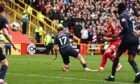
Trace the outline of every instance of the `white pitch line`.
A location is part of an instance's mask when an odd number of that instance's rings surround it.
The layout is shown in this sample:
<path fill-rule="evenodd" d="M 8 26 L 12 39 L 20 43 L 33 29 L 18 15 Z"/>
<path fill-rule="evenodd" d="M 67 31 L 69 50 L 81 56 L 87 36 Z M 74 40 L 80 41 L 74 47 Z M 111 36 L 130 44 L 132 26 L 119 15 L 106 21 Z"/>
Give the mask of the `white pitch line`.
<path fill-rule="evenodd" d="M 113 84 L 132 84 L 132 83 L 118 82 L 111 82 L 99 80 L 83 79 L 85 78 L 81 79 L 81 78 L 67 77 L 55 76 L 39 75 L 31 74 L 27 74 L 13 73 L 6 73 L 9 75 L 22 76 L 32 77 L 36 77 L 49 78 L 55 79 L 59 79 L 63 80 L 61 79 L 68 80 L 74 80 L 85 81 L 92 82 L 93 81 L 94 82 L 107 83 L 107 82 Z"/>

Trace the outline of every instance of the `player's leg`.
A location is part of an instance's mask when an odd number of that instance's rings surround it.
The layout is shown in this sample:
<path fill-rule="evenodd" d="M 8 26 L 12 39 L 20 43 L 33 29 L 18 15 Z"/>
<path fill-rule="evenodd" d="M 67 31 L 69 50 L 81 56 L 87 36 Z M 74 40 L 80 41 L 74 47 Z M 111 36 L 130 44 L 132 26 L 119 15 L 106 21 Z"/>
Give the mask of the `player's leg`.
<path fill-rule="evenodd" d="M 112 71 L 111 75 L 106 78 L 105 79 L 105 80 L 110 81 L 115 81 L 115 79 L 116 69 L 118 65 L 120 56 L 124 53 L 122 52 L 125 52 L 127 48 L 127 45 L 123 45 L 126 43 L 125 42 L 121 42 L 116 53 L 115 59 L 114 59 L 112 67 Z"/>
<path fill-rule="evenodd" d="M 63 68 L 61 69 L 66 72 L 69 71 L 69 62 L 68 64 L 64 64 Z"/>
<path fill-rule="evenodd" d="M 102 57 L 102 60 L 101 60 L 99 68 L 98 68 L 95 70 L 93 71 L 103 71 L 104 69 L 105 64 L 106 64 L 108 56 L 107 58 L 107 53 L 106 55 L 108 48 L 104 53 Z"/>
<path fill-rule="evenodd" d="M 102 62 L 101 60 L 100 67 L 97 69 L 93 71 L 103 71 L 106 63 L 107 62 L 107 58 L 108 58 L 113 62 L 115 58 L 114 53 L 114 51 L 115 53 L 117 49 L 114 45 L 112 48 L 111 44 L 107 49 L 102 57 Z M 116 70 L 119 71 L 121 68 L 123 66 L 119 63 Z"/>
<path fill-rule="evenodd" d="M 69 66 L 70 60 L 69 62 L 69 57 L 64 57 L 63 60 L 64 64 L 62 70 L 66 72 L 69 71 Z"/>
<path fill-rule="evenodd" d="M 5 84 L 4 81 L 5 76 L 8 68 L 8 63 L 7 59 L 3 59 L 1 62 L 2 65 L 0 71 L 0 84 L 3 83 L 1 84 Z"/>
<path fill-rule="evenodd" d="M 135 59 L 136 53 L 137 53 L 137 49 L 138 45 L 133 45 L 135 46 L 130 46 L 128 50 L 128 52 L 129 56 L 128 61 L 131 66 L 136 74 L 136 76 L 133 82 L 136 83 L 138 83 L 140 80 L 140 73 L 137 65 L 134 59 Z"/>
<path fill-rule="evenodd" d="M 4 54 L 3 56 L 3 52 L 1 47 L 0 50 L 0 62 L 2 65 L 0 71 L 0 84 L 3 83 L 1 84 L 5 84 L 4 79 L 5 76 L 8 68 L 8 62 L 5 56 Z"/>
<path fill-rule="evenodd" d="M 69 50 L 69 55 L 73 57 L 78 59 L 82 65 L 82 67 L 83 67 L 85 71 L 94 71 L 88 68 L 85 60 L 81 54 L 77 51 L 75 50 L 71 47 Z"/>
<path fill-rule="evenodd" d="M 129 60 L 128 60 L 131 66 L 136 74 L 135 78 L 133 82 L 136 83 L 138 83 L 140 80 L 140 74 L 139 69 L 137 65 L 137 64 L 134 59 L 136 57 L 133 55 L 129 55 Z"/>
<path fill-rule="evenodd" d="M 118 44 L 120 43 L 115 44 L 117 43 L 110 45 L 108 50 L 107 53 L 107 57 L 113 62 L 115 58 L 116 51 L 118 50 Z M 116 71 L 119 71 L 122 67 L 122 66 L 119 62 L 116 68 Z"/>
<path fill-rule="evenodd" d="M 133 54 L 129 55 L 128 61 L 131 66 L 136 74 L 139 74 L 139 70 L 137 65 L 134 59 L 135 57 L 135 55 L 131 55 Z"/>
<path fill-rule="evenodd" d="M 79 53 L 77 57 L 77 58 L 80 62 L 81 63 L 83 68 L 84 68 L 84 71 L 94 71 L 88 68 L 85 60 L 81 54 Z"/>
<path fill-rule="evenodd" d="M 63 52 L 60 52 L 61 55 L 63 60 L 64 65 L 63 66 L 62 70 L 66 72 L 69 71 L 69 66 L 70 60 L 69 59 L 69 55 Z"/>
<path fill-rule="evenodd" d="M 112 68 L 112 72 L 111 75 L 106 78 L 105 79 L 105 80 L 110 81 L 115 81 L 116 68 L 117 68 L 119 61 L 119 59 L 123 52 L 118 52 L 117 50 L 116 56 L 113 62 Z"/>

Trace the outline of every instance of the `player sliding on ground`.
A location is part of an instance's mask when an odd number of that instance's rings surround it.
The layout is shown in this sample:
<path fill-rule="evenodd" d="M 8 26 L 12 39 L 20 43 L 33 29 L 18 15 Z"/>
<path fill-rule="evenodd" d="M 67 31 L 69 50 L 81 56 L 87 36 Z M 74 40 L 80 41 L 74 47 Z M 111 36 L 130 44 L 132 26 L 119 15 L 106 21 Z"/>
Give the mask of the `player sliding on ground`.
<path fill-rule="evenodd" d="M 84 69 L 84 71 L 94 71 L 88 68 L 85 60 L 78 51 L 74 50 L 71 45 L 69 41 L 69 38 L 73 38 L 77 40 L 79 39 L 75 36 L 67 32 L 65 32 L 63 27 L 61 26 L 60 25 L 57 29 L 58 33 L 55 37 L 55 41 L 54 39 L 55 43 L 54 47 L 55 51 L 55 60 L 57 57 L 57 51 L 59 50 L 60 53 L 62 57 L 64 63 L 63 70 L 65 71 L 69 71 L 69 65 L 70 61 L 69 56 L 71 56 L 78 59 L 82 65 Z"/>
<path fill-rule="evenodd" d="M 118 48 L 118 46 L 120 42 L 120 37 L 114 38 L 112 38 L 113 35 L 117 33 L 119 33 L 119 28 L 114 24 L 113 20 L 113 16 L 112 15 L 108 15 L 106 19 L 107 26 L 105 27 L 104 28 L 102 32 L 103 36 L 104 34 L 103 39 L 104 39 L 108 41 L 109 41 L 110 45 L 109 43 L 109 46 L 105 51 L 102 57 L 102 58 L 99 68 L 98 68 L 95 70 L 93 71 L 103 71 L 108 58 L 113 62 L 114 58 L 115 58 L 114 54 L 115 54 Z M 119 71 L 122 67 L 123 66 L 119 63 L 116 69 L 116 71 Z"/>
<path fill-rule="evenodd" d="M 139 43 L 138 36 L 134 35 L 134 33 L 137 29 L 135 24 L 135 20 L 132 14 L 128 13 L 127 7 L 125 3 L 119 3 L 118 6 L 118 11 L 120 23 L 123 28 L 121 32 L 117 35 L 113 36 L 116 37 L 120 35 L 121 35 L 121 42 L 116 53 L 116 56 L 113 63 L 112 67 L 112 71 L 111 75 L 106 78 L 105 79 L 105 80 L 110 81 L 115 81 L 116 68 L 118 64 L 120 56 L 123 55 L 121 54 L 127 50 L 128 50 L 128 61 L 133 69 L 136 75 L 134 81 L 132 82 L 137 83 L 140 81 L 140 72 L 136 63 L 134 59 L 136 55 Z"/>
<path fill-rule="evenodd" d="M 3 33 L 3 34 L 6 38 L 11 44 L 13 46 L 14 50 L 16 50 L 20 51 L 20 50 L 16 48 L 13 42 L 10 38 L 10 37 L 8 33 L 8 22 L 6 18 L 2 16 L 1 12 L 2 13 L 5 9 L 5 7 L 4 3 L 0 2 L 0 29 Z M 6 84 L 6 82 L 4 82 L 4 80 L 8 67 L 8 62 L 5 55 L 4 55 L 1 46 L 0 48 L 0 62 L 2 65 L 0 71 L 0 84 Z"/>

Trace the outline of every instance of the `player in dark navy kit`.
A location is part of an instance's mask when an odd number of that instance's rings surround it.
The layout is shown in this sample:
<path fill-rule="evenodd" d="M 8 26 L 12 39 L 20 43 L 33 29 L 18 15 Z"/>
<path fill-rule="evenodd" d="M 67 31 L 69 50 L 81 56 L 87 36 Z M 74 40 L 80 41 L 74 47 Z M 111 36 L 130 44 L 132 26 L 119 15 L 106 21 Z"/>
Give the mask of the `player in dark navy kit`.
<path fill-rule="evenodd" d="M 79 39 L 75 36 L 67 32 L 65 32 L 63 26 L 59 26 L 57 29 L 58 31 L 58 35 L 56 36 L 54 42 L 55 40 L 54 50 L 55 48 L 55 57 L 57 57 L 57 52 L 59 47 L 59 51 L 62 57 L 64 63 L 63 70 L 65 71 L 69 71 L 69 65 L 70 61 L 69 56 L 71 56 L 75 58 L 79 59 L 79 60 L 83 67 L 85 71 L 94 71 L 88 68 L 87 67 L 86 61 L 84 59 L 81 55 L 80 53 L 79 55 L 79 52 L 73 49 L 70 43 L 69 38 L 73 38 L 77 40 Z"/>
<path fill-rule="evenodd" d="M 127 6 L 123 3 L 119 3 L 118 6 L 118 10 L 120 23 L 123 29 L 122 30 L 119 34 L 114 35 L 113 38 L 117 37 L 117 36 L 121 35 L 121 42 L 118 48 L 115 59 L 112 66 L 112 74 L 106 78 L 105 79 L 105 80 L 110 81 L 115 81 L 115 76 L 116 70 L 117 64 L 118 66 L 119 59 L 123 52 L 126 52 L 124 51 L 128 50 L 128 61 L 136 74 L 135 80 L 132 82 L 137 83 L 138 83 L 140 79 L 140 73 L 136 63 L 134 59 L 136 55 L 139 42 L 138 40 L 138 36 L 134 35 L 134 33 L 136 30 L 135 21 L 133 16 L 131 15 L 133 14 L 128 13 L 127 10 Z"/>
<path fill-rule="evenodd" d="M 20 50 L 16 48 L 13 42 L 10 38 L 9 34 L 8 33 L 8 29 L 7 31 L 8 27 L 8 22 L 6 18 L 2 16 L 1 12 L 2 13 L 5 9 L 5 7 L 4 3 L 0 2 L 0 29 L 3 33 L 3 34 L 9 42 L 10 42 L 14 49 L 20 51 Z M 0 62 L 2 65 L 0 71 L 0 84 L 7 84 L 4 82 L 4 78 L 6 74 L 6 72 L 8 68 L 8 62 L 5 56 L 2 51 L 2 49 L 0 46 Z"/>

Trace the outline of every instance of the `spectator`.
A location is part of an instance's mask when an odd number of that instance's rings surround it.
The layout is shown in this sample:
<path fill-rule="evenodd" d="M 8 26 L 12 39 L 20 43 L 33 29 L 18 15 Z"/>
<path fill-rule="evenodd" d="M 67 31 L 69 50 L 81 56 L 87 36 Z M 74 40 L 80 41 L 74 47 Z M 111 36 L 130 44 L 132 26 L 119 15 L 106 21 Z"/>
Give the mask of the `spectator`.
<path fill-rule="evenodd" d="M 7 55 L 11 55 L 11 45 L 9 41 L 5 38 L 4 37 L 5 47 L 5 54 Z M 10 36 L 10 39 L 12 39 L 12 34 L 11 36 L 9 32 L 8 32 Z"/>
<path fill-rule="evenodd" d="M 54 54 L 53 50 L 54 40 L 54 35 L 52 34 L 51 36 L 48 32 L 44 40 L 46 47 L 46 54 L 49 54 L 51 50 L 51 54 L 53 55 Z"/>
<path fill-rule="evenodd" d="M 90 28 L 88 27 L 91 26 L 98 31 L 93 32 L 95 33 L 100 37 L 102 36 L 99 32 L 102 30 L 100 29 L 106 25 L 105 21 L 105 17 L 109 14 L 114 14 L 116 22 L 118 17 L 116 8 L 118 3 L 123 2 L 125 2 L 127 5 L 130 12 L 134 13 L 137 19 L 137 21 L 139 21 L 140 15 L 140 1 L 138 0 L 46 0 L 46 7 L 44 8 L 45 5 L 43 6 L 41 10 L 46 10 L 46 16 L 53 20 L 57 23 L 63 20 L 63 25 L 64 27 L 68 27 L 69 30 L 71 30 L 73 29 L 75 33 L 75 29 L 77 31 L 77 22 L 79 23 L 78 25 L 81 29 L 82 28 L 80 23 L 83 22 L 86 28 Z M 40 9 L 40 7 L 39 5 L 43 3 L 41 2 L 45 0 L 31 0 L 32 2 L 32 7 L 36 6 L 37 8 L 35 9 Z M 50 24 L 52 23 L 48 22 L 46 22 Z M 76 35 L 79 37 L 82 37 L 78 35 Z M 100 40 L 102 38 L 99 38 L 99 42 Z M 94 27 L 95 26 L 97 27 Z"/>
<path fill-rule="evenodd" d="M 86 43 L 87 45 L 88 41 L 88 36 L 89 38 L 88 34 L 88 30 L 87 29 L 83 27 L 83 29 L 81 31 L 81 43 Z"/>
<path fill-rule="evenodd" d="M 27 29 L 28 21 L 28 13 L 27 15 L 26 11 L 23 12 L 22 21 L 22 33 L 25 34 L 27 33 Z"/>
<path fill-rule="evenodd" d="M 37 28 L 35 28 L 36 37 L 35 38 L 37 43 L 40 43 L 41 41 L 41 37 L 43 30 L 42 26 L 40 25 L 39 24 Z"/>
<path fill-rule="evenodd" d="M 43 14 L 42 15 L 41 11 L 37 14 L 37 18 L 40 20 L 39 23 L 42 27 L 44 27 L 44 23 L 42 22 L 45 22 L 44 19 L 45 18 Z"/>

